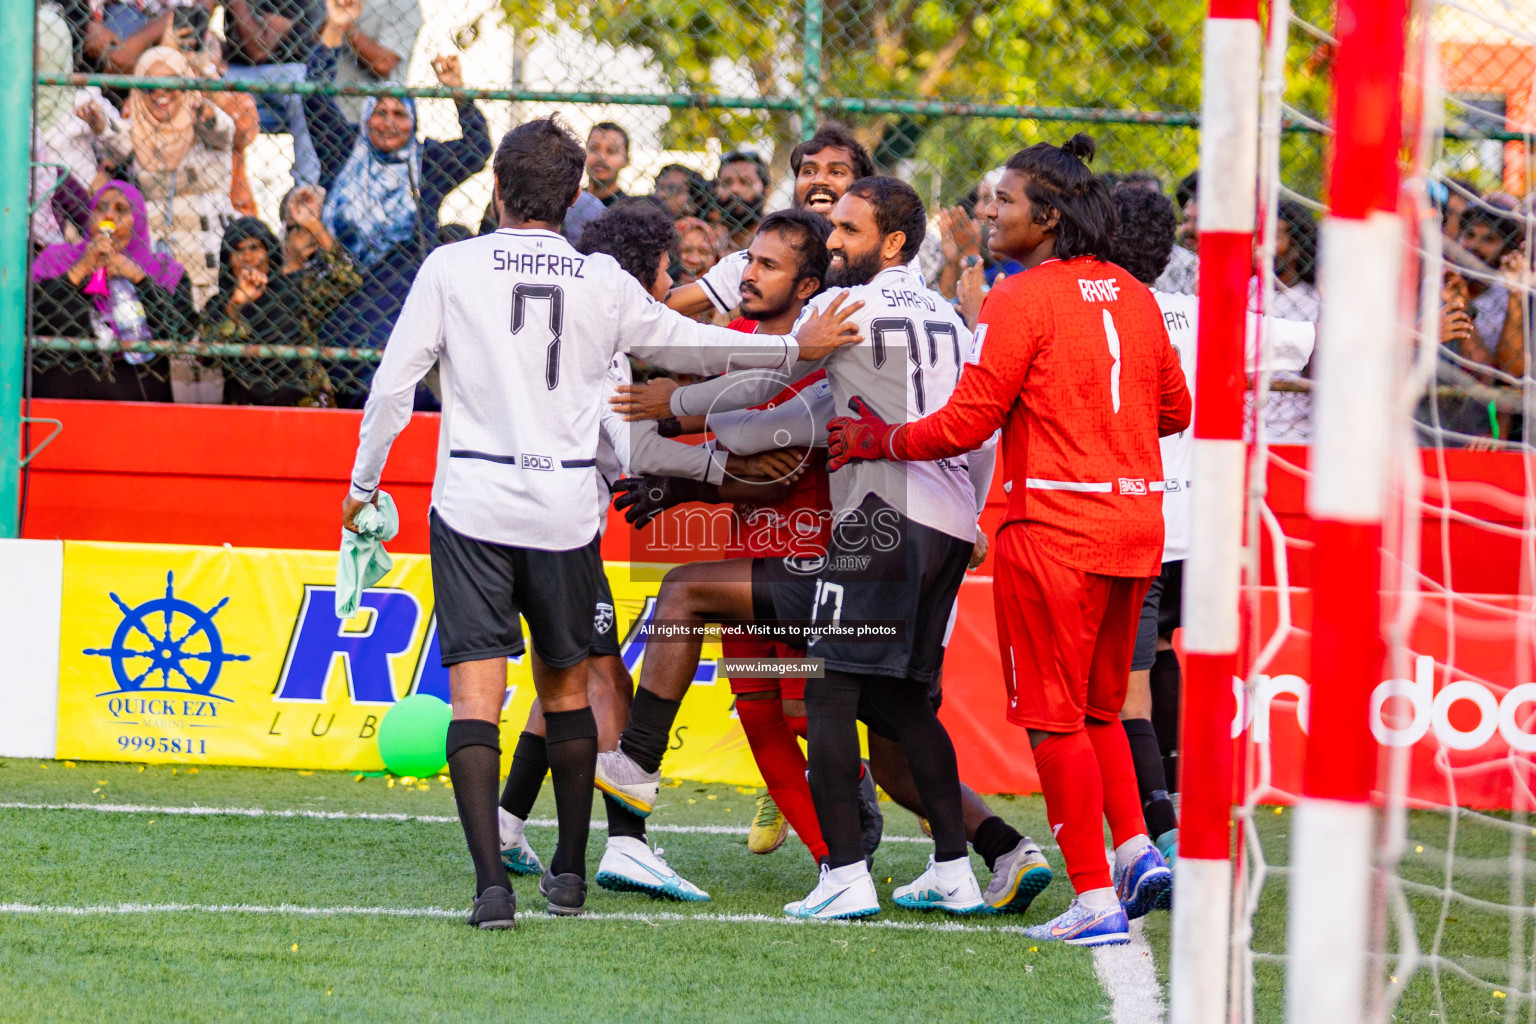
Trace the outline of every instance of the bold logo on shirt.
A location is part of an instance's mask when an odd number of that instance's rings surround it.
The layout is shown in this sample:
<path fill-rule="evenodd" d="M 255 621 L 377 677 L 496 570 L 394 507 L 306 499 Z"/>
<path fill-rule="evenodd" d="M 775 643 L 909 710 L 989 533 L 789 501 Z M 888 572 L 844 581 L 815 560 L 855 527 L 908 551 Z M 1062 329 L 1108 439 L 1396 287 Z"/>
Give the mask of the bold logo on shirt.
<path fill-rule="evenodd" d="M 539 455 L 523 454 L 521 458 L 521 467 L 526 470 L 545 471 L 553 471 L 554 463 L 551 457 Z"/>
<path fill-rule="evenodd" d="M 1083 300 L 1087 302 L 1112 302 L 1118 299 L 1118 284 L 1111 280 L 1097 280 L 1079 279 L 1078 282 Z"/>
<path fill-rule="evenodd" d="M 1119 478 L 1119 491 L 1121 495 L 1144 496 L 1148 494 L 1148 489 L 1146 480 L 1142 478 Z"/>

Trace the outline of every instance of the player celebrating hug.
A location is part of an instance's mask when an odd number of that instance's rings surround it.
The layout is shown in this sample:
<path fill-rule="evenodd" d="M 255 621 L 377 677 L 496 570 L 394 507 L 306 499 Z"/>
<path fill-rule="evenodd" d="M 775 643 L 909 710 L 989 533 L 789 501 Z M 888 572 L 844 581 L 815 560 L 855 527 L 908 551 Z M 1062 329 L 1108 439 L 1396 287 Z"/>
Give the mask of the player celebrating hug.
<path fill-rule="evenodd" d="M 1160 566 L 1163 540 L 1159 438 L 1189 425 L 1191 400 L 1156 301 L 1129 273 L 1107 262 L 1115 215 L 1108 191 L 1085 166 L 1095 150 L 1093 139 L 1080 134 L 1061 147 L 1038 143 L 1011 158 L 994 200 L 980 211 L 991 222 L 991 250 L 1026 268 L 993 289 L 982 308 L 971 360 L 947 405 L 929 417 L 889 426 L 864 409 L 831 424 L 831 466 L 864 459 L 935 460 L 971 451 L 1001 425 L 1009 503 L 997 540 L 996 614 L 1011 722 L 1027 728 L 1051 821 L 1078 896 L 1057 919 L 1029 930 L 1032 938 L 1093 945 L 1128 941 L 1128 919 L 1144 915 L 1172 882 L 1169 870 L 1147 834 L 1126 734 L 1118 723 L 1142 597 Z M 1105 863 L 1101 818 L 1107 817 L 1116 847 L 1113 874 Z"/>

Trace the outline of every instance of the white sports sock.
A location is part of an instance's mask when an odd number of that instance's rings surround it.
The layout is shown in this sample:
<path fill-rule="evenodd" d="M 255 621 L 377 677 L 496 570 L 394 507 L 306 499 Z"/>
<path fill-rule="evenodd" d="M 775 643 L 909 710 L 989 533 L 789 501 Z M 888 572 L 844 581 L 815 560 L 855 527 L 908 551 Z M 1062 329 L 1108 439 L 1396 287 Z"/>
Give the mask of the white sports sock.
<path fill-rule="evenodd" d="M 1153 844 L 1151 839 L 1145 834 L 1140 834 L 1128 840 L 1115 849 L 1115 863 L 1117 867 L 1123 868 L 1130 864 L 1144 849 Z"/>
<path fill-rule="evenodd" d="M 936 877 L 944 885 L 957 885 L 974 877 L 969 856 L 941 862 L 935 861 L 933 865 Z"/>
<path fill-rule="evenodd" d="M 868 876 L 868 869 L 865 863 L 861 860 L 854 863 L 837 868 L 829 869 L 827 877 L 832 884 L 841 885 L 848 885 L 853 884 Z"/>
<path fill-rule="evenodd" d="M 1109 909 L 1119 905 L 1117 893 L 1113 888 L 1106 887 L 1082 892 L 1077 895 L 1077 901 L 1090 911 L 1097 912 Z"/>

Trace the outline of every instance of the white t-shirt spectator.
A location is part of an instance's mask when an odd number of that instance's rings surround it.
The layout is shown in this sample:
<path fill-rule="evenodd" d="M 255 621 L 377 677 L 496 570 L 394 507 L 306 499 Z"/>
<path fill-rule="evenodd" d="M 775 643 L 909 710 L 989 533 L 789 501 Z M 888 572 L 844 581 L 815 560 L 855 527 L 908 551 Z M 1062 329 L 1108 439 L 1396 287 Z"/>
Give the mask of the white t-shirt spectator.
<path fill-rule="evenodd" d="M 416 40 L 421 29 L 423 20 L 419 0 L 365 0 L 356 24 L 358 31 L 401 57 L 401 61 L 390 78 L 402 82 L 406 80 Z M 358 57 L 351 45 L 343 45 L 338 56 L 335 82 L 339 85 L 353 83 L 374 83 L 382 80 Z M 359 97 L 335 96 L 336 102 L 349 121 L 357 122 L 363 100 Z"/>

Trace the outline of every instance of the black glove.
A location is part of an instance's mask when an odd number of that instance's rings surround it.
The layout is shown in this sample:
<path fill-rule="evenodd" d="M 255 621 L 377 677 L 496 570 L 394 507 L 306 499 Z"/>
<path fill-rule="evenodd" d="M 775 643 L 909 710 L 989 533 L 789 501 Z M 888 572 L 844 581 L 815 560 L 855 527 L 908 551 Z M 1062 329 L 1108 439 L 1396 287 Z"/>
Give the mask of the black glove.
<path fill-rule="evenodd" d="M 611 491 L 615 494 L 614 507 L 624 512 L 625 519 L 637 529 L 641 529 L 662 512 L 676 505 L 697 501 L 718 501 L 718 493 L 712 485 L 692 480 L 648 474 L 623 478 L 611 485 Z"/>

